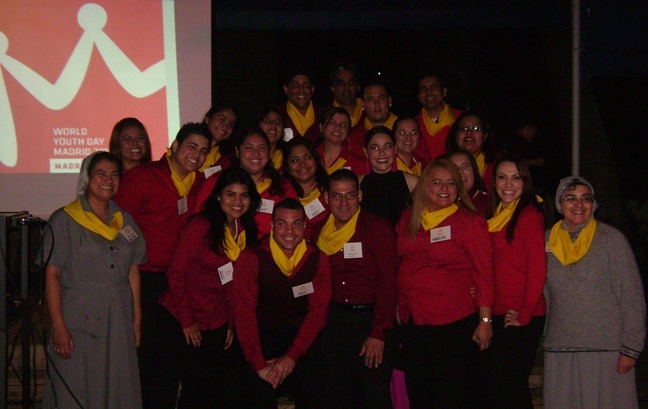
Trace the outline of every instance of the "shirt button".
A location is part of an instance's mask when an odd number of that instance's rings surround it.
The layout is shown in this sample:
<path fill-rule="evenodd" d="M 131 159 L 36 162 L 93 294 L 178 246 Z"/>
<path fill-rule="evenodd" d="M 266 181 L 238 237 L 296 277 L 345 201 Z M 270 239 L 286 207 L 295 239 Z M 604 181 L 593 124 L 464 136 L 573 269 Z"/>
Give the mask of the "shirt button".
<path fill-rule="evenodd" d="M 345 282 L 343 280 L 342 285 L 345 285 Z"/>
<path fill-rule="evenodd" d="M 345 299 L 345 303 L 348 303 L 348 299 Z"/>
<path fill-rule="evenodd" d="M 113 263 L 110 267 L 110 268 L 114 268 L 114 264 Z"/>
<path fill-rule="evenodd" d="M 110 250 L 113 251 L 114 247 L 113 249 L 113 246 L 110 246 Z"/>

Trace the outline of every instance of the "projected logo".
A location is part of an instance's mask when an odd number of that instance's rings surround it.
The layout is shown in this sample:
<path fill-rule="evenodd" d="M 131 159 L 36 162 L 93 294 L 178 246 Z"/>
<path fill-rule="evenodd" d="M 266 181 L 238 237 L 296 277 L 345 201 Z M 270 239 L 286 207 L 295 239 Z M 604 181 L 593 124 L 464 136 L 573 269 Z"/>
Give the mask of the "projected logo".
<path fill-rule="evenodd" d="M 82 158 L 95 151 L 107 149 L 113 124 L 124 117 L 138 117 L 147 127 L 154 148 L 153 157 L 159 157 L 168 144 L 170 129 L 175 132 L 179 123 L 173 1 L 106 0 L 100 4 L 66 0 L 46 1 L 3 0 L 0 6 L 0 173 L 42 173 L 77 172 Z"/>

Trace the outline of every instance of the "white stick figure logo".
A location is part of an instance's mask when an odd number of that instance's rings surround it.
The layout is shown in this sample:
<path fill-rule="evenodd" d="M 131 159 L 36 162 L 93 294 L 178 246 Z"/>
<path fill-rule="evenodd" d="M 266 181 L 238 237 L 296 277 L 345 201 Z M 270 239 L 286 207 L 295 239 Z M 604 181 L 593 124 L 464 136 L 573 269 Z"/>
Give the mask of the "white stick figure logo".
<path fill-rule="evenodd" d="M 80 8 L 77 15 L 78 24 L 84 31 L 58 78 L 53 84 L 24 64 L 8 55 L 10 42 L 5 34 L 0 31 L 0 148 L 0 162 L 9 167 L 14 167 L 18 159 L 18 145 L 10 100 L 3 77 L 4 72 L 8 73 L 28 92 L 46 107 L 52 110 L 61 110 L 70 104 L 76 96 L 85 78 L 94 45 L 96 47 L 107 67 L 121 87 L 133 97 L 144 98 L 167 86 L 167 100 L 169 91 L 178 92 L 175 76 L 167 76 L 168 64 L 173 64 L 172 69 L 175 74 L 175 50 L 165 46 L 165 58 L 142 71 L 137 67 L 103 31 L 108 19 L 106 11 L 99 5 L 90 2 Z M 173 2 L 162 2 L 165 24 L 166 28 L 169 14 L 173 17 Z M 165 45 L 169 35 L 175 36 L 174 30 L 170 33 L 165 28 Z M 173 112 L 169 112 L 169 122 L 172 122 Z"/>

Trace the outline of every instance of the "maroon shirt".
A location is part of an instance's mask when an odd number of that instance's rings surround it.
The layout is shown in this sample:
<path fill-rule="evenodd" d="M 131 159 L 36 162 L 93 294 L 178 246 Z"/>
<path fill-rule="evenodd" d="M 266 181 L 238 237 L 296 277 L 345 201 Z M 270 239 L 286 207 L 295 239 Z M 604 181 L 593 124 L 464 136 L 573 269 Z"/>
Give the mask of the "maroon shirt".
<path fill-rule="evenodd" d="M 315 117 L 314 122 L 307 130 L 303 135 L 298 131 L 295 125 L 290 117 L 287 112 L 286 103 L 284 103 L 276 107 L 283 119 L 283 124 L 284 128 L 288 128 L 292 129 L 294 137 L 303 137 L 307 138 L 310 142 L 315 143 L 320 134 L 319 123 L 320 118 L 323 113 L 323 109 L 313 104 L 313 106 Z"/>

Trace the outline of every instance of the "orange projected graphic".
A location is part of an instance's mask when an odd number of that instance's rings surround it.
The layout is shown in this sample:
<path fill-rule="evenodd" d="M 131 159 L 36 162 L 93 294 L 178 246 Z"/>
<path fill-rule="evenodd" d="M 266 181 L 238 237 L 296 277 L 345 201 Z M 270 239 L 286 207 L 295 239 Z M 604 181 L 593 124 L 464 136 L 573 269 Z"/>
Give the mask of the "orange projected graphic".
<path fill-rule="evenodd" d="M 81 159 L 96 150 L 107 150 L 112 126 L 123 117 L 136 117 L 144 123 L 151 138 L 154 159 L 159 158 L 168 144 L 169 134 L 177 130 L 178 117 L 177 74 L 176 70 L 173 1 L 151 0 L 146 1 L 112 0 L 89 2 L 70 0 L 3 0 L 0 4 L 0 173 L 59 173 L 78 172 Z"/>

